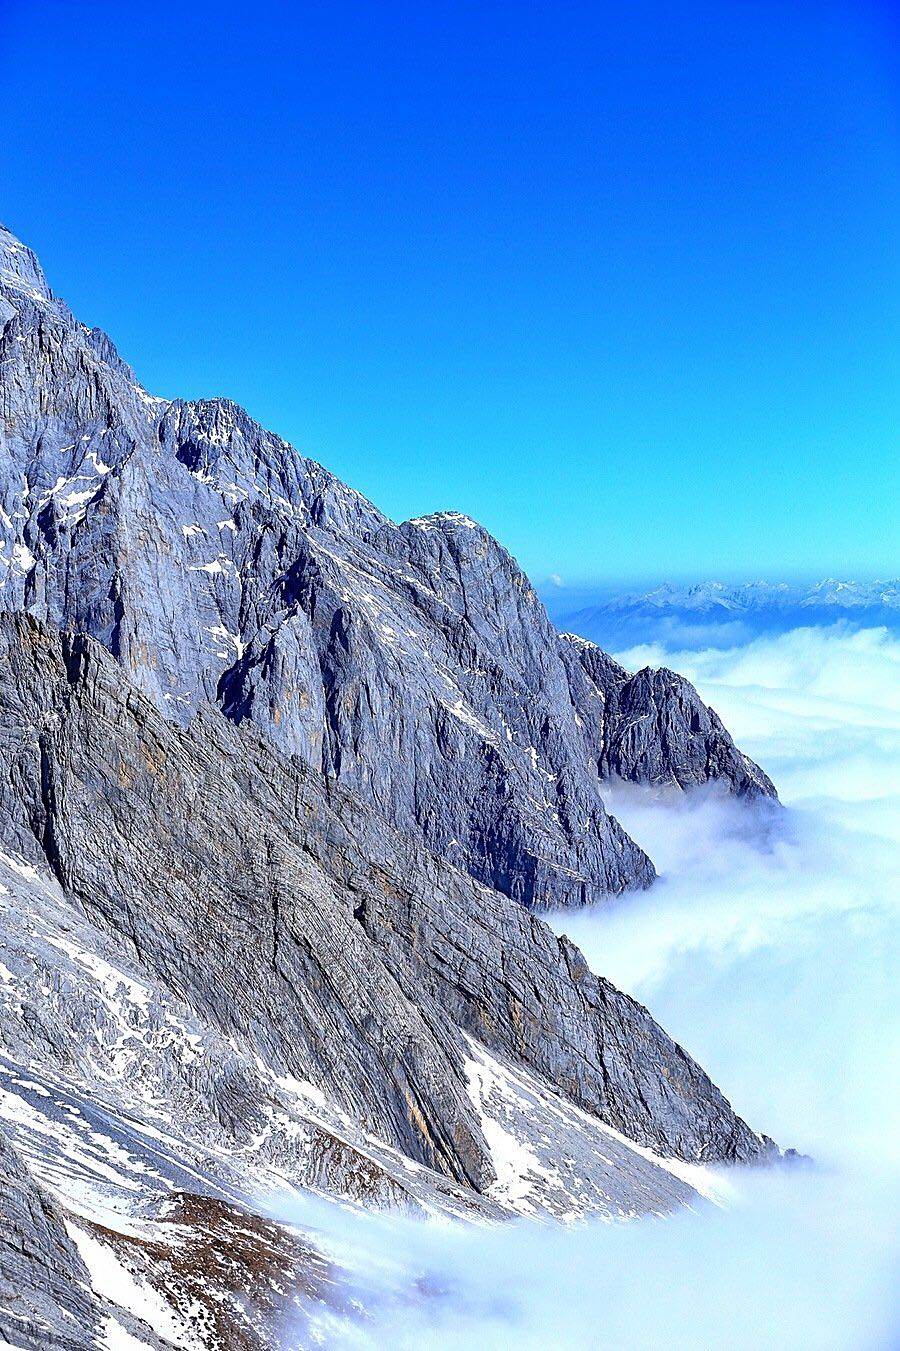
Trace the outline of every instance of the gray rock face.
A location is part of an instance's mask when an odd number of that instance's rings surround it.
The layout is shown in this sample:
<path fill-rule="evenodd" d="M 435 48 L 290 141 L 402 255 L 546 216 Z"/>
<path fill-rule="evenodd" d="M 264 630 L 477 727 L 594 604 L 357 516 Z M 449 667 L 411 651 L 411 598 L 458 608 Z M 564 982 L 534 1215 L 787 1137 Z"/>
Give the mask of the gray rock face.
<path fill-rule="evenodd" d="M 719 775 L 723 755 L 710 756 L 707 730 L 682 711 L 689 686 L 654 688 L 666 739 L 641 754 L 614 750 L 597 740 L 596 717 L 584 717 L 593 691 L 573 690 L 570 658 L 530 584 L 510 556 L 475 523 L 449 512 L 396 526 L 365 500 L 225 400 L 168 403 L 147 395 L 104 334 L 84 328 L 50 292 L 33 255 L 5 231 L 0 234 L 0 286 L 5 318 L 0 336 L 0 504 L 5 537 L 0 555 L 0 604 L 100 640 L 166 716 L 186 723 L 204 701 L 214 702 L 230 720 L 254 722 L 277 745 L 362 797 L 392 822 L 482 881 L 534 908 L 586 903 L 653 880 L 653 864 L 604 809 L 599 776 L 630 764 L 631 777 L 692 767 L 687 783 Z M 737 791 L 773 791 L 764 776 L 735 752 L 721 781 Z M 734 750 L 720 725 L 718 742 Z"/>
<path fill-rule="evenodd" d="M 704 704 L 688 681 L 671 670 L 647 668 L 631 676 L 620 664 L 585 639 L 564 633 L 560 639 L 572 675 L 573 698 L 582 718 L 593 726 L 592 742 L 598 751 L 597 767 L 601 778 L 684 789 L 712 782 L 740 798 L 749 800 L 776 799 L 775 786 L 755 763 L 738 750 L 715 711 Z M 587 677 L 587 688 L 579 677 Z"/>
<path fill-rule="evenodd" d="M 186 729 L 163 718 L 99 643 L 57 632 L 26 616 L 6 616 L 0 625 L 0 952 L 5 1053 L 0 1057 L 0 1112 L 30 1162 L 74 1214 L 76 1238 L 108 1244 L 176 1302 L 189 1287 L 161 1248 L 130 1243 L 134 1189 L 143 1200 L 139 1223 L 164 1213 L 159 1198 L 180 1193 L 252 1205 L 262 1176 L 374 1203 L 492 1219 L 516 1210 L 541 1215 L 660 1213 L 695 1200 L 690 1165 L 776 1159 L 777 1148 L 743 1123 L 699 1068 L 636 1003 L 590 972 L 576 949 L 509 897 L 485 888 L 293 757 L 281 756 L 251 724 L 235 725 L 206 705 Z M 20 1337 L 22 1346 L 92 1347 L 98 1310 L 49 1204 L 50 1226 L 40 1243 L 63 1242 L 62 1295 L 84 1295 L 70 1342 L 64 1320 L 46 1322 L 58 1342 Z M 24 1177 L 32 1208 L 24 1218 L 17 1194 L 0 1199 L 1 1220 L 15 1236 L 38 1224 L 45 1196 Z M 32 1288 L 42 1289 L 44 1259 L 32 1235 L 25 1257 Z M 145 1339 L 146 1328 L 102 1304 L 101 1327 L 110 1316 Z M 497 1130 L 521 1152 L 521 1164 L 488 1144 Z M 326 1317 L 296 1292 L 296 1280 L 285 1288 L 306 1317 Z M 123 1181 L 110 1189 L 109 1159 Z M 261 1330 L 246 1345 L 270 1346 Z"/>
<path fill-rule="evenodd" d="M 479 1191 L 491 1183 L 491 1160 L 465 1084 L 466 1032 L 491 1051 L 512 1057 L 637 1142 L 690 1161 L 754 1159 L 770 1147 L 739 1121 L 699 1068 L 653 1023 L 646 1011 L 590 972 L 575 948 L 502 894 L 490 891 L 405 837 L 345 791 L 330 789 L 300 761 L 279 756 L 252 728 L 238 728 L 206 709 L 185 729 L 165 721 L 92 639 L 62 637 L 30 619 L 15 617 L 0 628 L 0 745 L 9 776 L 0 786 L 4 845 L 37 865 L 48 863 L 60 885 L 94 919 L 131 941 L 143 967 L 226 1035 L 245 1039 L 275 1070 L 310 1081 L 334 1096 L 343 1110 L 409 1156 Z"/>
<path fill-rule="evenodd" d="M 60 1210 L 45 1196 L 4 1134 L 0 1133 L 0 1336 L 5 1344 L 43 1348 L 47 1351 L 92 1351 L 100 1332 L 100 1310 L 91 1289 L 87 1270 L 66 1230 Z"/>

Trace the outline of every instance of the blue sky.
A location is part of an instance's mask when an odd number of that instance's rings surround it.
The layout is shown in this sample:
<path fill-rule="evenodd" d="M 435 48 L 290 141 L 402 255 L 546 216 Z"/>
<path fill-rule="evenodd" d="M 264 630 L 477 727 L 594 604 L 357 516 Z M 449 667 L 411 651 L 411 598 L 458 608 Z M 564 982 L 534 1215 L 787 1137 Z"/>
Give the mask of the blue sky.
<path fill-rule="evenodd" d="M 881 4 L 464 4 L 170 5 L 0 0 L 0 218 L 38 250 L 51 281 L 84 320 L 107 328 L 151 391 L 171 396 L 229 395 L 399 518 L 452 507 L 482 520 L 538 579 L 557 572 L 567 580 L 896 574 L 900 347 L 900 88 L 897 10 Z"/>

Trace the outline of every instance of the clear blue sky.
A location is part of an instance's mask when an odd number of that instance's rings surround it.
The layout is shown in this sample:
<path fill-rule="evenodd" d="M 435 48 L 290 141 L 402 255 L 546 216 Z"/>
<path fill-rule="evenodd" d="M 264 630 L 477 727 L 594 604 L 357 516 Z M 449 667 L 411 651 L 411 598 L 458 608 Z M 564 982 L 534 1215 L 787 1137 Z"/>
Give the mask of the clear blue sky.
<path fill-rule="evenodd" d="M 0 0 L 0 218 L 38 250 L 52 283 L 85 321 L 106 327 L 149 389 L 168 396 L 226 394 L 400 518 L 451 507 L 480 518 L 538 579 L 552 572 L 574 579 L 897 573 L 900 398 L 900 98 L 897 6 L 856 3 L 465 4 L 144 4 Z"/>

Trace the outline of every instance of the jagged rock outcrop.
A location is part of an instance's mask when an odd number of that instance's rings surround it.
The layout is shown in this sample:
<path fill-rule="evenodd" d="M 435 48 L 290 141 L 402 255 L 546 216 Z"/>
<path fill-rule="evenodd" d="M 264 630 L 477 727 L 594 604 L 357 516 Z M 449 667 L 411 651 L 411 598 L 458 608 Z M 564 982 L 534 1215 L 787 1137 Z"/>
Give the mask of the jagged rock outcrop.
<path fill-rule="evenodd" d="M 560 641 L 571 673 L 575 662 L 588 680 L 587 690 L 579 679 L 572 679 L 573 699 L 582 719 L 593 726 L 592 744 L 597 748 L 597 769 L 601 777 L 657 786 L 685 789 L 712 782 L 744 800 L 776 799 L 775 787 L 759 766 L 738 750 L 715 711 L 702 703 L 695 689 L 685 678 L 668 669 L 645 669 L 631 675 L 616 661 L 587 640 L 572 634 L 562 634 Z"/>
<path fill-rule="evenodd" d="M 6 232 L 0 232 L 0 286 L 5 318 L 0 336 L 0 504 L 4 536 L 0 557 L 0 605 L 97 638 L 166 716 L 186 723 L 203 701 L 216 702 L 228 719 L 253 721 L 276 744 L 371 803 L 385 817 L 485 883 L 535 908 L 587 903 L 654 879 L 652 863 L 605 810 L 599 777 L 608 772 L 692 782 L 715 776 L 739 793 L 774 791 L 716 725 L 716 753 L 710 754 L 709 717 L 698 699 L 685 714 L 688 687 L 655 684 L 647 747 L 598 740 L 590 690 L 573 691 L 570 657 L 527 579 L 510 556 L 475 523 L 449 512 L 396 526 L 360 496 L 225 400 L 166 402 L 147 395 L 106 336 L 80 325 L 47 286 L 34 256 Z"/>

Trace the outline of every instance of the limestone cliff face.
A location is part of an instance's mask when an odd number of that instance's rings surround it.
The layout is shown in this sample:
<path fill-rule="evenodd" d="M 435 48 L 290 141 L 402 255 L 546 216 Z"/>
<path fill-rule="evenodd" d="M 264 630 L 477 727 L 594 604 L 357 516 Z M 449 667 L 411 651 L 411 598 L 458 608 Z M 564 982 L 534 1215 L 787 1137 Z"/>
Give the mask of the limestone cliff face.
<path fill-rule="evenodd" d="M 253 728 L 237 728 L 206 710 L 185 729 L 164 720 L 147 699 L 133 691 L 103 649 L 91 639 L 63 637 L 26 617 L 6 619 L 0 632 L 0 740 L 8 773 L 0 788 L 3 840 L 22 857 L 50 868 L 60 886 L 91 917 L 130 940 L 143 966 L 223 1032 L 248 1041 L 269 1064 L 331 1093 L 344 1110 L 410 1156 L 479 1190 L 491 1180 L 490 1160 L 464 1083 L 465 1032 L 491 1051 L 513 1057 L 637 1142 L 686 1160 L 752 1158 L 767 1148 L 736 1118 L 707 1079 L 635 1003 L 589 972 L 578 951 L 511 900 L 422 849 L 345 791 L 334 792 L 302 763 L 273 751 Z"/>
<path fill-rule="evenodd" d="M 120 1260 L 183 1303 L 186 1272 L 172 1274 L 164 1235 L 173 1197 L 193 1215 L 211 1205 L 252 1205 L 272 1177 L 365 1203 L 494 1220 L 514 1212 L 547 1216 L 657 1214 L 694 1201 L 691 1165 L 775 1161 L 779 1150 L 745 1124 L 693 1060 L 631 999 L 591 972 L 577 949 L 512 898 L 486 888 L 295 757 L 283 756 L 250 723 L 237 726 L 206 705 L 186 728 L 164 717 L 95 639 L 63 634 L 26 615 L 0 621 L 0 968 L 4 1009 L 0 1120 L 49 1194 L 27 1172 L 0 1197 L 0 1239 L 10 1231 L 8 1261 L 0 1247 L 0 1291 L 29 1281 L 10 1328 L 23 1346 L 90 1347 L 112 1313 L 94 1298 L 56 1213 L 60 1205 L 83 1245 L 112 1244 Z M 74 1308 L 74 1327 L 31 1300 L 58 1248 L 59 1308 Z M 156 1247 L 132 1243 L 135 1205 Z M 247 1223 L 226 1212 L 221 1223 L 246 1237 Z M 248 1346 L 279 1345 L 255 1325 Z M 209 1240 L 189 1226 L 190 1243 L 201 1248 Z M 316 1309 L 289 1284 L 307 1315 Z"/>

